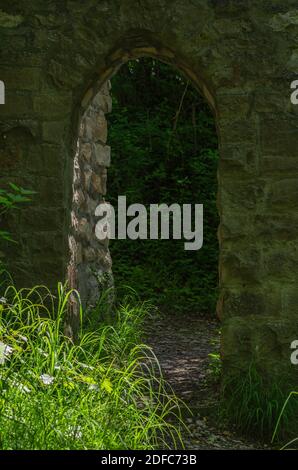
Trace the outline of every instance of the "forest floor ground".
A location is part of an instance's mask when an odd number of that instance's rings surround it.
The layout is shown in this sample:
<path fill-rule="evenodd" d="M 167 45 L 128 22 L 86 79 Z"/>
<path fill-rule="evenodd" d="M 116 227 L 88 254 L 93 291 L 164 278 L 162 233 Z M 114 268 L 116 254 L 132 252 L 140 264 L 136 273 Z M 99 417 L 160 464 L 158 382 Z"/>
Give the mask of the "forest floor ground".
<path fill-rule="evenodd" d="M 189 428 L 189 432 L 184 433 L 185 448 L 191 450 L 224 449 L 263 449 L 267 446 L 244 437 L 239 437 L 236 432 L 220 424 L 217 413 L 220 396 L 219 381 L 215 378 L 210 365 L 211 360 L 209 354 L 218 353 L 220 344 L 219 323 L 215 320 L 208 320 L 201 317 L 186 315 L 180 316 L 176 315 L 166 316 L 160 316 L 146 325 L 146 341 L 152 348 L 159 361 L 164 377 L 178 397 L 184 401 L 191 413 L 184 407 L 183 412 L 183 417 Z"/>

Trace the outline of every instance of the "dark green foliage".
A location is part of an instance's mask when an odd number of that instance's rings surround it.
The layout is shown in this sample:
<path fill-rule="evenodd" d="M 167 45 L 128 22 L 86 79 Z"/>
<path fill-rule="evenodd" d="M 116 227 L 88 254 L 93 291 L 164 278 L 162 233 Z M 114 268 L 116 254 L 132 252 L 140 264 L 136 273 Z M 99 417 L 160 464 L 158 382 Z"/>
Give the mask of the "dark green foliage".
<path fill-rule="evenodd" d="M 33 191 L 27 190 L 14 184 L 15 183 L 9 183 L 9 189 L 0 188 L 0 297 L 2 294 L 2 290 L 8 281 L 9 283 L 11 279 L 9 274 L 6 269 L 4 257 L 3 253 L 1 252 L 1 248 L 8 243 L 17 243 L 11 236 L 10 232 L 6 230 L 3 230 L 3 221 L 6 216 L 6 214 L 10 212 L 20 208 L 22 204 L 31 201 L 30 196 L 36 193 Z"/>
<path fill-rule="evenodd" d="M 8 212 L 12 210 L 18 209 L 20 204 L 25 202 L 29 202 L 30 200 L 29 196 L 33 195 L 34 193 L 33 191 L 27 190 L 12 183 L 9 183 L 10 190 L 0 189 L 0 224 L 1 222 L 1 218 Z M 8 231 L 1 230 L 0 229 L 0 240 L 13 241 Z"/>
<path fill-rule="evenodd" d="M 199 313 L 214 312 L 216 299 L 218 251 L 217 236 L 218 217 L 216 207 L 216 194 L 217 188 L 216 173 L 218 158 L 216 133 L 213 119 L 209 109 L 196 90 L 188 83 L 171 67 L 151 59 L 144 59 L 126 64 L 112 80 L 113 111 L 109 117 L 109 143 L 112 148 L 112 166 L 109 173 L 108 200 L 116 206 L 118 195 L 127 195 L 127 204 L 136 203 L 148 204 L 153 203 L 204 203 L 204 247 L 198 251 L 184 251 L 184 240 L 136 240 L 113 240 L 110 245 L 113 261 L 116 286 L 128 285 L 136 289 L 141 298 L 150 298 L 165 311 L 195 311 Z"/>
<path fill-rule="evenodd" d="M 273 443 L 281 431 L 281 426 L 285 420 L 287 425 L 287 422 L 290 415 L 293 419 L 293 416 L 297 416 L 298 404 L 297 400 L 298 392 L 294 390 L 289 393 L 289 394 L 282 407 L 277 421 L 271 441 Z M 293 436 L 290 441 L 283 445 L 282 449 L 293 450 L 297 450 L 298 442 L 297 432 L 296 425 L 293 430 L 288 425 L 287 432 L 292 431 Z M 293 410 L 295 414 L 293 415 Z"/>

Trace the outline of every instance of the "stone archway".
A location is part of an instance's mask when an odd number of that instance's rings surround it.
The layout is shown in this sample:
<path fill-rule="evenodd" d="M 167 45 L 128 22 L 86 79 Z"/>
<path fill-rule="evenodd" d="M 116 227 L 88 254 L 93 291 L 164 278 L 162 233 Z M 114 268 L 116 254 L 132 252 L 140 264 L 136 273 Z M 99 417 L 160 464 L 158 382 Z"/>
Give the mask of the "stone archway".
<path fill-rule="evenodd" d="M 297 58 L 293 49 L 297 32 L 296 12 L 291 1 L 277 1 L 274 6 L 267 2 L 203 1 L 169 2 L 162 0 L 136 2 L 115 0 L 108 2 L 89 1 L 79 3 L 54 0 L 45 6 L 35 0 L 18 9 L 13 5 L 3 5 L 0 15 L 3 39 L 1 78 L 6 86 L 6 105 L 0 107 L 1 131 L 1 182 L 13 181 L 38 191 L 38 196 L 32 205 L 9 225 L 19 243 L 18 247 L 7 247 L 8 266 L 19 284 L 46 283 L 51 286 L 65 277 L 69 254 L 68 239 L 72 198 L 72 174 L 80 110 L 87 105 L 94 94 L 93 87 L 102 85 L 122 61 L 135 51 L 150 54 L 157 52 L 160 56 L 183 69 L 203 93 L 216 111 L 220 155 L 218 204 L 221 221 L 219 230 L 220 248 L 220 294 L 219 311 L 224 325 L 222 347 L 226 372 L 246 366 L 252 360 L 256 361 L 265 375 L 281 377 L 289 373 L 296 384 L 296 375 L 289 361 L 289 343 L 298 336 L 297 307 L 297 253 L 298 249 L 296 201 L 297 197 L 297 111 L 290 101 L 290 81 L 295 78 Z"/>

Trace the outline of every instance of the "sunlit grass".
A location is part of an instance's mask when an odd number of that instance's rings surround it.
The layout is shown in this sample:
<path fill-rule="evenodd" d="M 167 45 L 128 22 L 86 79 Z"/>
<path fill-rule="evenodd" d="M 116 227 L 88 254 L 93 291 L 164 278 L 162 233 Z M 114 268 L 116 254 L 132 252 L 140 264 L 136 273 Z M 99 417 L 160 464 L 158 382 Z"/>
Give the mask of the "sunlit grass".
<path fill-rule="evenodd" d="M 180 413 L 178 400 L 166 387 L 161 376 L 157 360 L 149 348 L 140 343 L 139 328 L 148 308 L 145 304 L 123 305 L 118 308 L 115 321 L 109 324 L 98 323 L 94 331 L 90 329 L 82 331 L 76 344 L 63 335 L 64 321 L 70 295 L 76 295 L 59 286 L 55 298 L 45 287 L 17 290 L 11 286 L 6 289 L 0 305 L 0 449 L 148 449 L 172 447 L 182 447 L 179 427 Z"/>

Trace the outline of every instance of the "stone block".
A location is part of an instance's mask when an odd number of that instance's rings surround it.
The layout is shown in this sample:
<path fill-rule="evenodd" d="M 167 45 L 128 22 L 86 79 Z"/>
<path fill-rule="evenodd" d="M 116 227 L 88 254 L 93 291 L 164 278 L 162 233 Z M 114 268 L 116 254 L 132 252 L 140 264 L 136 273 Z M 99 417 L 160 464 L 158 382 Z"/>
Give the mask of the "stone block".
<path fill-rule="evenodd" d="M 71 111 L 72 105 L 72 97 L 70 93 L 61 93 L 46 93 L 40 94 L 35 96 L 33 102 L 33 108 L 36 113 L 42 118 L 49 121 L 61 120 L 64 118 L 69 117 Z"/>
<path fill-rule="evenodd" d="M 101 176 L 95 173 L 92 173 L 91 180 L 91 185 L 94 192 L 98 194 L 105 194 L 106 192 L 106 188 L 103 180 Z"/>
<path fill-rule="evenodd" d="M 253 119 L 238 119 L 236 120 L 232 118 L 228 119 L 218 119 L 217 124 L 218 122 L 219 136 L 221 144 L 256 144 L 256 125 Z"/>
<path fill-rule="evenodd" d="M 220 145 L 220 153 L 219 170 L 226 173 L 230 171 L 236 172 L 234 171 L 241 170 L 252 174 L 257 171 L 257 162 L 258 160 L 256 147 L 252 145 L 238 144 L 240 145 Z"/>
<path fill-rule="evenodd" d="M 260 123 L 260 136 L 261 150 L 264 155 L 277 155 L 282 157 L 297 156 L 297 135 L 298 127 L 297 120 L 287 119 L 283 119 L 282 115 L 274 117 L 268 116 L 263 116 Z"/>
<path fill-rule="evenodd" d="M 101 90 L 94 98 L 92 101 L 92 104 L 101 109 L 104 113 L 108 113 L 112 111 L 112 99 L 110 95 L 106 93 L 104 94 Z"/>
<path fill-rule="evenodd" d="M 290 345 L 294 340 L 298 339 L 298 319 L 297 315 L 292 319 L 278 318 L 269 316 L 265 316 L 261 318 L 253 315 L 245 318 L 237 317 L 227 319 L 223 324 L 222 331 L 222 355 L 224 371 L 228 380 L 231 375 L 242 371 L 246 371 L 250 364 L 257 368 L 263 379 L 267 379 L 267 384 L 278 384 L 285 388 L 285 399 L 292 386 L 298 386 L 298 378 L 290 359 L 291 353 Z"/>
<path fill-rule="evenodd" d="M 230 317 L 239 316 L 256 315 L 261 316 L 265 314 L 266 310 L 266 295 L 259 290 L 259 291 L 254 287 L 234 287 L 236 288 L 223 289 L 219 300 L 217 309 L 220 319 L 223 320 Z"/>
<path fill-rule="evenodd" d="M 267 207 L 285 207 L 288 209 L 297 207 L 298 193 L 298 178 L 293 177 L 291 178 L 279 178 L 278 180 L 271 183 L 268 189 L 268 194 L 266 199 Z"/>
<path fill-rule="evenodd" d="M 65 135 L 65 121 L 51 121 L 49 122 L 44 122 L 42 125 L 42 133 L 44 141 L 45 142 L 51 143 L 59 145 L 62 142 Z"/>
<path fill-rule="evenodd" d="M 27 118 L 25 117 L 32 118 L 32 106 L 33 108 L 31 93 L 22 94 L 18 94 L 14 92 L 7 91 L 5 97 L 5 105 L 0 105 L 0 117 L 7 118 Z"/>
<path fill-rule="evenodd" d="M 102 112 L 92 112 L 90 115 L 85 117 L 84 122 L 84 129 L 83 138 L 91 142 L 95 142 L 100 141 L 103 143 L 105 143 L 107 139 L 107 122 L 105 116 Z"/>
<path fill-rule="evenodd" d="M 97 257 L 96 250 L 93 248 L 89 246 L 83 250 L 83 260 L 86 262 L 93 262 Z"/>
<path fill-rule="evenodd" d="M 256 286 L 261 283 L 264 278 L 264 271 L 262 265 L 262 251 L 254 245 L 248 246 L 247 245 L 241 249 L 238 249 L 234 245 L 233 249 L 225 250 L 221 250 L 220 263 L 220 274 L 221 282 L 225 285 L 245 285 L 254 283 Z"/>
<path fill-rule="evenodd" d="M 96 164 L 102 166 L 109 167 L 111 162 L 111 150 L 110 146 L 106 145 L 102 145 L 97 143 L 93 145 L 95 160 Z"/>
<path fill-rule="evenodd" d="M 40 85 L 40 79 L 42 71 L 40 68 L 32 67 L 20 67 L 22 68 L 14 67 L 1 67 L 1 80 L 3 80 L 6 85 L 7 89 L 20 91 L 21 90 L 38 90 Z"/>
<path fill-rule="evenodd" d="M 85 161 L 89 163 L 91 162 L 92 154 L 92 145 L 89 143 L 81 143 L 79 149 L 79 158 L 81 158 Z"/>
<path fill-rule="evenodd" d="M 92 230 L 91 226 L 89 222 L 86 218 L 83 217 L 78 219 L 78 226 L 77 230 L 78 234 L 82 239 L 86 240 L 90 240 L 92 235 Z"/>

